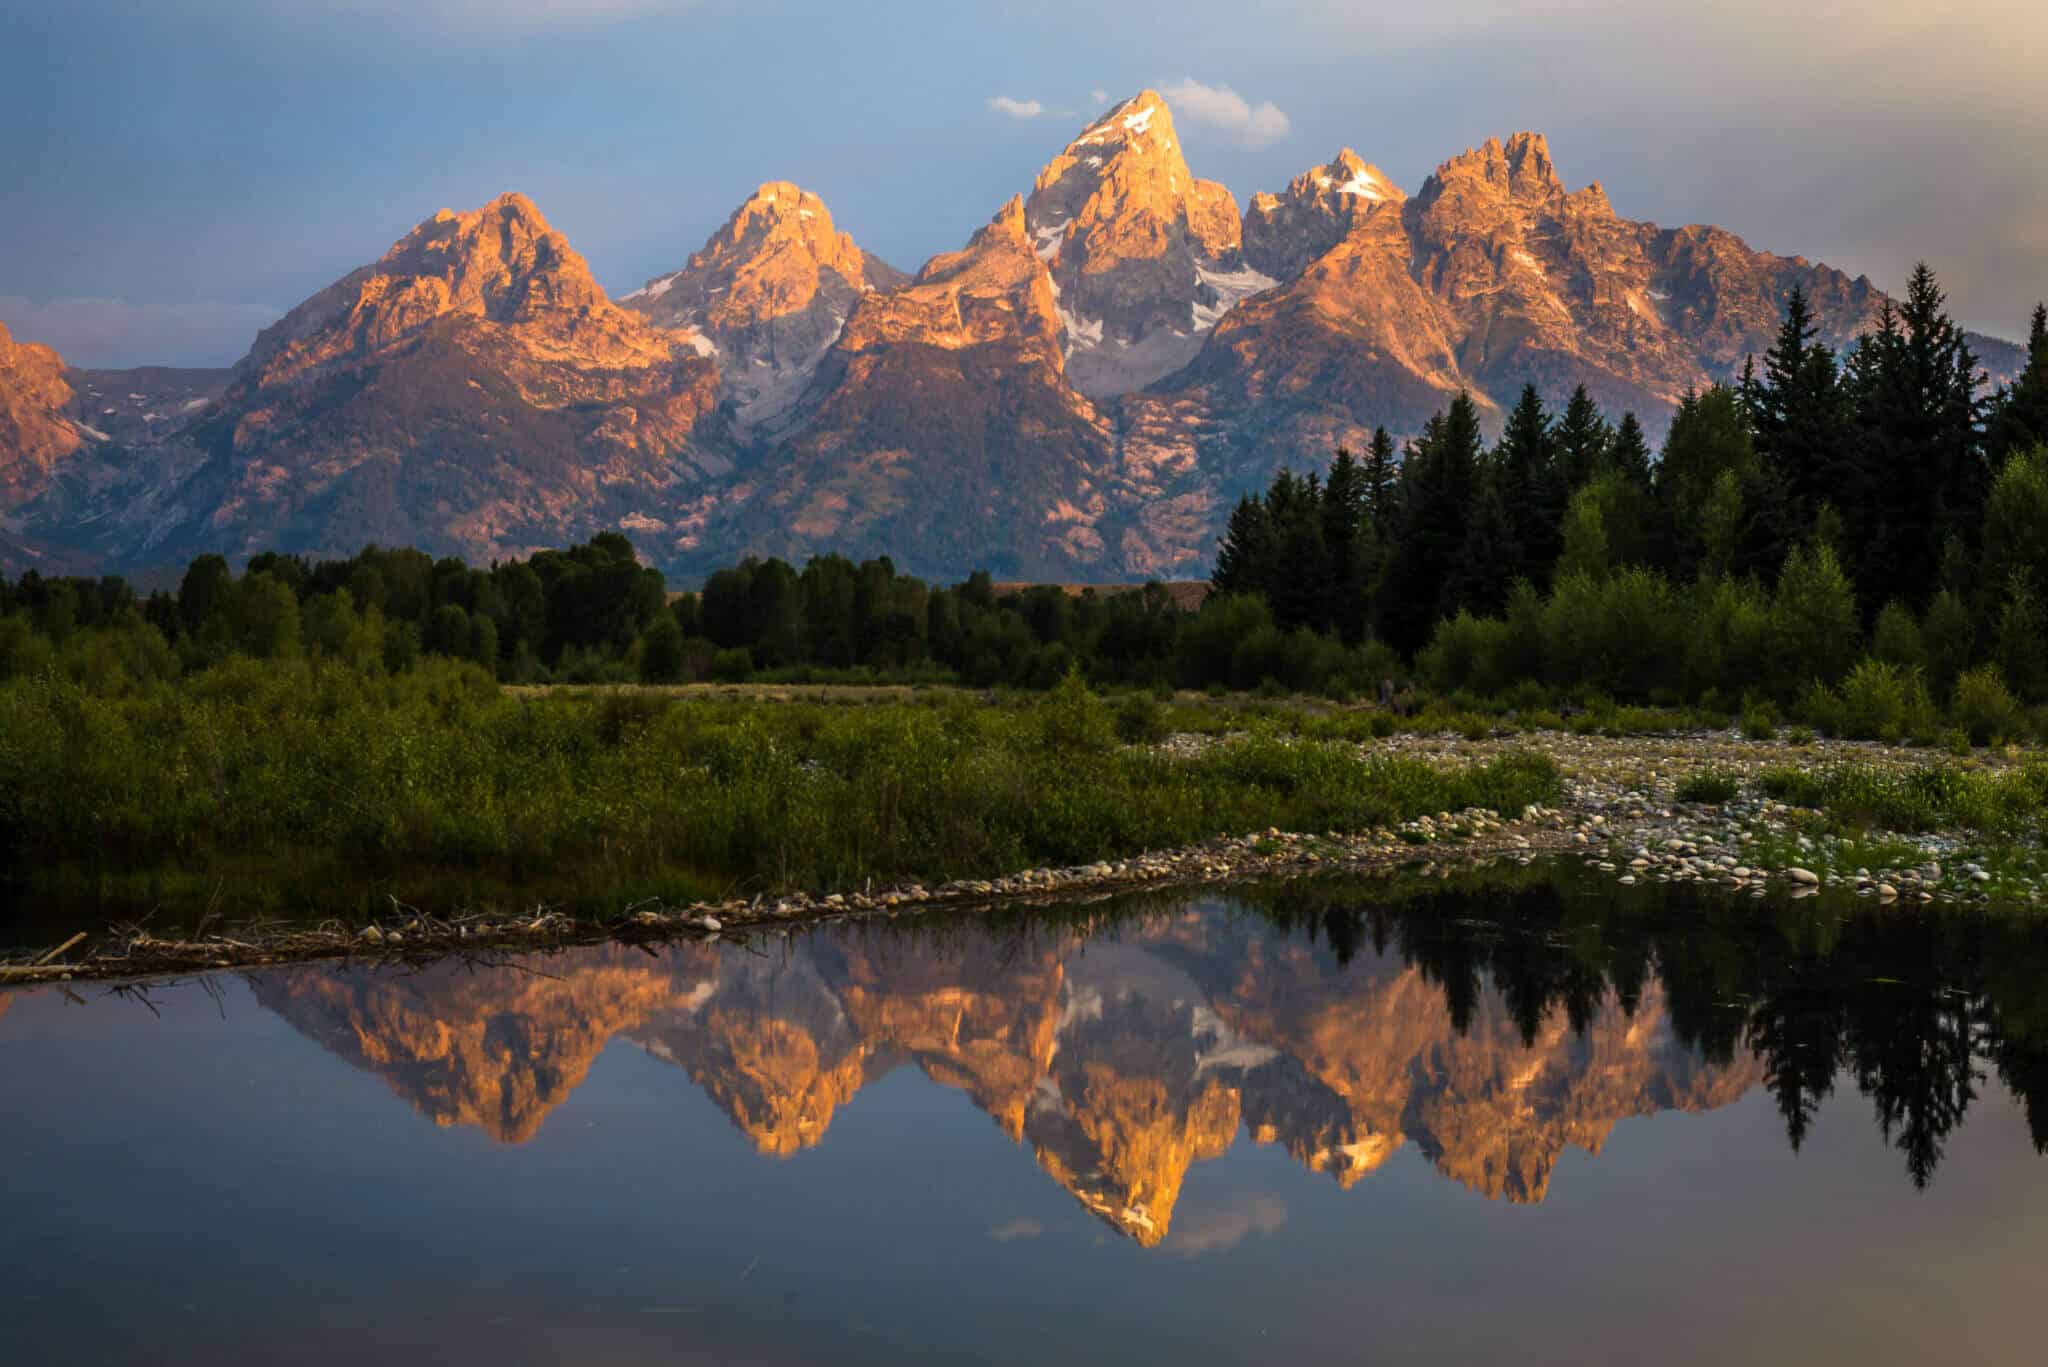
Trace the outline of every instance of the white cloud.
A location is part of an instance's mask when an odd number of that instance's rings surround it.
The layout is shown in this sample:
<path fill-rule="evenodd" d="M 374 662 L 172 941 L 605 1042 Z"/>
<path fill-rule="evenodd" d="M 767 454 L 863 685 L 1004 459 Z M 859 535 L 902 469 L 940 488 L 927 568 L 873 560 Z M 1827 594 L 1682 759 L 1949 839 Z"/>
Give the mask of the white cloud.
<path fill-rule="evenodd" d="M 1263 148 L 1287 135 L 1292 125 L 1287 115 L 1269 100 L 1254 105 L 1228 86 L 1209 86 L 1190 78 L 1162 86 L 1161 91 L 1174 112 L 1176 122 L 1214 128 L 1241 145 L 1253 149 Z"/>
<path fill-rule="evenodd" d="M 996 113 L 1015 119 L 1026 120 L 1038 118 L 1046 112 L 1044 104 L 1036 99 L 1019 100 L 1006 95 L 999 95 L 988 100 L 988 107 Z"/>
<path fill-rule="evenodd" d="M 1093 103 L 1099 106 L 1107 103 L 1109 99 L 1107 91 L 1101 88 L 1097 88 L 1091 91 L 1091 99 Z"/>
<path fill-rule="evenodd" d="M 1044 1227 L 1036 1220 L 1025 1217 L 1008 1222 L 991 1230 L 989 1237 L 1000 1244 L 1019 1239 L 1029 1239 L 1038 1237 L 1044 1233 Z"/>
<path fill-rule="evenodd" d="M 1215 1208 L 1182 1213 L 1166 1243 L 1167 1251 L 1189 1258 L 1233 1248 L 1253 1234 L 1272 1235 L 1286 1223 L 1287 1213 L 1284 1203 L 1272 1196 L 1258 1193 L 1246 1193 Z"/>

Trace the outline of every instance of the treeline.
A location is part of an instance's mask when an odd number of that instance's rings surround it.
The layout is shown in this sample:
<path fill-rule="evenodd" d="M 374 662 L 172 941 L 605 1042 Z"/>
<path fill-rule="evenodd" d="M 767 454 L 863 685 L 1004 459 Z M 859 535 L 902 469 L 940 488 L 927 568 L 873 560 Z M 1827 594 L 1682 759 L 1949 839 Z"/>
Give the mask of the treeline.
<path fill-rule="evenodd" d="M 176 590 L 140 596 L 121 578 L 0 577 L 0 678 L 34 676 L 54 669 L 104 692 L 171 679 L 236 658 L 322 660 L 397 675 L 430 656 L 470 661 L 507 683 L 740 681 L 755 677 L 926 680 L 1049 688 L 1077 666 L 1096 679 L 1150 685 L 1175 680 L 1179 648 L 1202 639 L 1161 586 L 1078 598 L 1050 585 L 999 595 L 985 573 L 944 589 L 898 573 L 886 557 L 857 564 L 838 556 L 815 557 L 800 571 L 778 559 L 752 560 L 713 575 L 700 593 L 669 593 L 661 573 L 640 564 L 625 537 L 607 532 L 584 545 L 479 569 L 412 550 L 366 549 L 352 558 L 312 563 L 295 556 L 259 554 L 238 577 L 217 554 L 194 560 Z"/>
<path fill-rule="evenodd" d="M 1877 732 L 1910 732 L 1946 704 L 1998 712 L 2048 700 L 2043 598 L 2048 575 L 2048 309 L 2035 309 L 2024 374 L 1992 396 L 1932 274 L 1920 267 L 1903 302 L 1841 358 L 1816 338 L 1804 296 L 1794 291 L 1776 345 L 1735 384 L 1686 394 L 1655 462 L 1632 415 L 1611 426 L 1582 387 L 1559 415 L 1526 388 L 1495 445 L 1483 443 L 1476 404 L 1462 394 L 1430 422 L 1389 477 L 1391 442 L 1382 430 L 1364 461 L 1339 452 L 1326 477 L 1282 472 L 1263 496 L 1245 498 L 1233 514 L 1212 581 L 1218 593 L 1254 596 L 1280 625 L 1387 643 L 1434 686 L 1486 695 L 1529 688 L 1734 709 L 1746 699 L 1793 706 L 1832 729 L 1875 707 Z"/>
<path fill-rule="evenodd" d="M 368 548 L 350 559 L 316 562 L 272 552 L 256 556 L 238 577 L 221 555 L 202 555 L 187 568 L 177 589 L 140 596 L 122 579 L 45 578 L 32 571 L 13 584 L 0 577 L 0 677 L 31 675 L 55 668 L 101 688 L 170 678 L 239 657 L 263 660 L 309 657 L 391 674 L 407 673 L 424 655 L 472 661 L 508 681 L 604 676 L 630 657 L 648 628 L 669 614 L 663 577 L 639 564 L 629 541 L 604 533 L 585 545 L 477 570 L 454 558 L 437 560 L 419 551 Z"/>
<path fill-rule="evenodd" d="M 2015 730 L 2022 707 L 2048 701 L 2043 595 L 2048 588 L 2048 309 L 2035 310 L 2025 372 L 1994 396 L 1926 268 L 1845 358 L 1817 340 L 1804 296 L 1794 291 L 1776 345 L 1736 383 L 1687 394 L 1656 457 L 1632 413 L 1612 423 L 1581 387 L 1558 413 L 1527 388 L 1490 446 L 1471 398 L 1460 394 L 1401 453 L 1383 429 L 1361 458 L 1340 450 L 1326 473 L 1282 473 L 1233 512 L 1201 610 L 1183 611 L 1163 586 L 1078 596 L 1053 585 L 999 593 L 985 573 L 942 588 L 899 573 L 889 559 L 748 560 L 676 595 L 619 534 L 483 569 L 409 550 L 368 549 L 346 561 L 259 554 L 238 577 L 219 555 L 195 560 L 176 590 L 140 597 L 120 579 L 0 578 L 0 678 L 57 669 L 105 690 L 177 676 L 235 657 L 324 659 L 396 675 L 428 655 L 470 660 L 505 682 L 737 681 L 749 678 L 940 681 L 1047 688 L 1074 670 L 1103 686 L 1309 690 L 1343 698 L 1416 677 L 1440 690 L 1547 703 L 1576 694 L 1669 705 L 1796 710 L 1826 729 L 1929 735 L 1939 713 L 1982 735 Z"/>

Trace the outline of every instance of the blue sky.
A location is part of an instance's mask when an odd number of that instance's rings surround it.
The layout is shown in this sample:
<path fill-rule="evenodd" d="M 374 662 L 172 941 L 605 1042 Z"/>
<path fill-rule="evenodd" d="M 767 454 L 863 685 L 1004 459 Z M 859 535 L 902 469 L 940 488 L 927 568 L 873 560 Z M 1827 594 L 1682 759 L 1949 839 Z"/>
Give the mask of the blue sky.
<path fill-rule="evenodd" d="M 843 228 L 905 270 L 958 245 L 1076 131 L 1101 103 L 1149 85 L 1183 90 L 1174 107 L 1192 166 L 1247 199 L 1350 145 L 1412 191 L 1439 161 L 1491 135 L 1542 129 L 1569 184 L 1601 179 L 1620 213 L 1669 224 L 1715 221 L 1767 249 L 1821 259 L 1895 288 L 1918 256 L 1934 262 L 1968 323 L 2020 335 L 2031 300 L 2048 293 L 2048 102 L 2037 94 L 2048 56 L 2048 6 L 1985 0 L 1958 16 L 1898 0 L 1811 3 L 1629 4 L 1614 0 L 1456 0 L 1389 6 L 1314 0 L 1219 3 L 720 0 L 8 0 L 0 17 L 0 106 L 10 145 L 0 169 L 0 321 L 86 365 L 227 364 L 262 325 L 443 207 L 472 207 L 509 188 L 527 192 L 615 292 L 679 264 L 759 181 L 791 178 L 822 194 Z"/>

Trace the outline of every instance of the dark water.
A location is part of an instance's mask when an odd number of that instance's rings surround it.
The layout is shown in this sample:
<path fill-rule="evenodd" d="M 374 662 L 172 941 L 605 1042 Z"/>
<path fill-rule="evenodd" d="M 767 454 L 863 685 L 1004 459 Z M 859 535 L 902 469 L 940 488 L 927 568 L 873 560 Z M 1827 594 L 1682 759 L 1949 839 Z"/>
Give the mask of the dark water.
<path fill-rule="evenodd" d="M 998 1362 L 2035 1363 L 2048 1258 L 2048 931 L 1996 921 L 1690 901 L 1535 883 L 1477 893 L 1332 887 L 950 924 L 842 927 L 752 946 L 595 949 L 506 963 L 263 972 L 123 994 L 97 986 L 0 996 L 0 1362 L 46 1363 L 641 1363 Z"/>

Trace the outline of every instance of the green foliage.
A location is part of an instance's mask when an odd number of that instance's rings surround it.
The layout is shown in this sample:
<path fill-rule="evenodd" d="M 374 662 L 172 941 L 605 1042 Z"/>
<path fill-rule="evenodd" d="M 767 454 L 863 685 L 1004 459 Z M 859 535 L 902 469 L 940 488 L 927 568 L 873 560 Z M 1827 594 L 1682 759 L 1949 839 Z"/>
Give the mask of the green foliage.
<path fill-rule="evenodd" d="M 1852 739 L 1873 740 L 1897 743 L 1909 733 L 1929 727 L 1933 708 L 1918 674 L 1885 661 L 1867 659 L 1857 665 L 1842 683 L 1839 716 L 1840 734 Z"/>
<path fill-rule="evenodd" d="M 738 683 L 748 681 L 754 674 L 754 663 L 750 649 L 743 646 L 715 652 L 711 660 L 711 676 L 714 681 L 722 683 Z"/>
<path fill-rule="evenodd" d="M 1820 770 L 1787 768 L 1770 769 L 1758 778 L 1758 790 L 1775 800 L 1820 810 L 1839 826 L 1909 832 L 1954 828 L 2013 833 L 2038 822 L 2048 798 L 2048 768 L 2033 765 L 2019 771 L 1991 772 L 1952 766 L 1928 766 L 1912 769 L 1845 763 Z"/>
<path fill-rule="evenodd" d="M 1676 797 L 1681 803 L 1724 804 L 1737 798 L 1741 791 L 1741 778 L 1731 770 L 1707 766 L 1692 773 L 1677 786 Z"/>
<path fill-rule="evenodd" d="M 1156 744 L 1166 739 L 1171 730 L 1165 708 L 1150 694 L 1134 692 L 1125 695 L 1115 707 L 1114 730 L 1118 739 L 1127 744 Z"/>
<path fill-rule="evenodd" d="M 1994 668 L 1983 666 L 1966 672 L 1957 679 L 1951 712 L 1955 721 L 1974 745 L 1983 746 L 2016 739 L 2023 733 L 2024 712 Z"/>
<path fill-rule="evenodd" d="M 1361 760 L 1350 742 L 1286 737 L 1269 724 L 1187 760 L 1116 742 L 1132 716 L 1157 735 L 1156 702 L 1134 693 L 1114 711 L 1073 674 L 1041 701 L 1022 705 L 892 704 L 865 708 L 676 699 L 634 690 L 515 699 L 473 665 L 430 658 L 404 676 L 367 674 L 324 662 L 234 660 L 177 684 L 122 698 L 101 697 L 56 674 L 0 683 L 0 840 L 31 875 L 72 866 L 112 873 L 211 868 L 230 860 L 285 859 L 308 871 L 309 898 L 330 880 L 433 868 L 486 869 L 540 883 L 573 867 L 635 877 L 680 870 L 750 888 L 854 886 L 869 878 L 956 876 L 1115 856 L 1274 825 L 1307 830 L 1367 827 L 1474 804 L 1509 811 L 1557 796 L 1557 771 L 1540 757 L 1512 756 L 1484 766 L 1439 768 L 1414 760 Z"/>
<path fill-rule="evenodd" d="M 638 671 L 641 681 L 649 683 L 673 683 L 681 681 L 685 676 L 688 658 L 683 630 L 672 614 L 664 613 L 657 617 L 640 638 Z"/>
<path fill-rule="evenodd" d="M 1771 606 L 1774 673 L 1779 681 L 1815 679 L 1831 684 L 1843 677 L 1856 657 L 1860 628 L 1854 592 L 1830 547 L 1819 542 L 1795 549 L 1787 558 Z"/>
<path fill-rule="evenodd" d="M 1876 618 L 1871 635 L 1871 657 L 1906 671 L 1925 671 L 1928 665 L 1927 649 L 1918 622 L 1909 606 L 1896 599 L 1885 605 Z"/>

